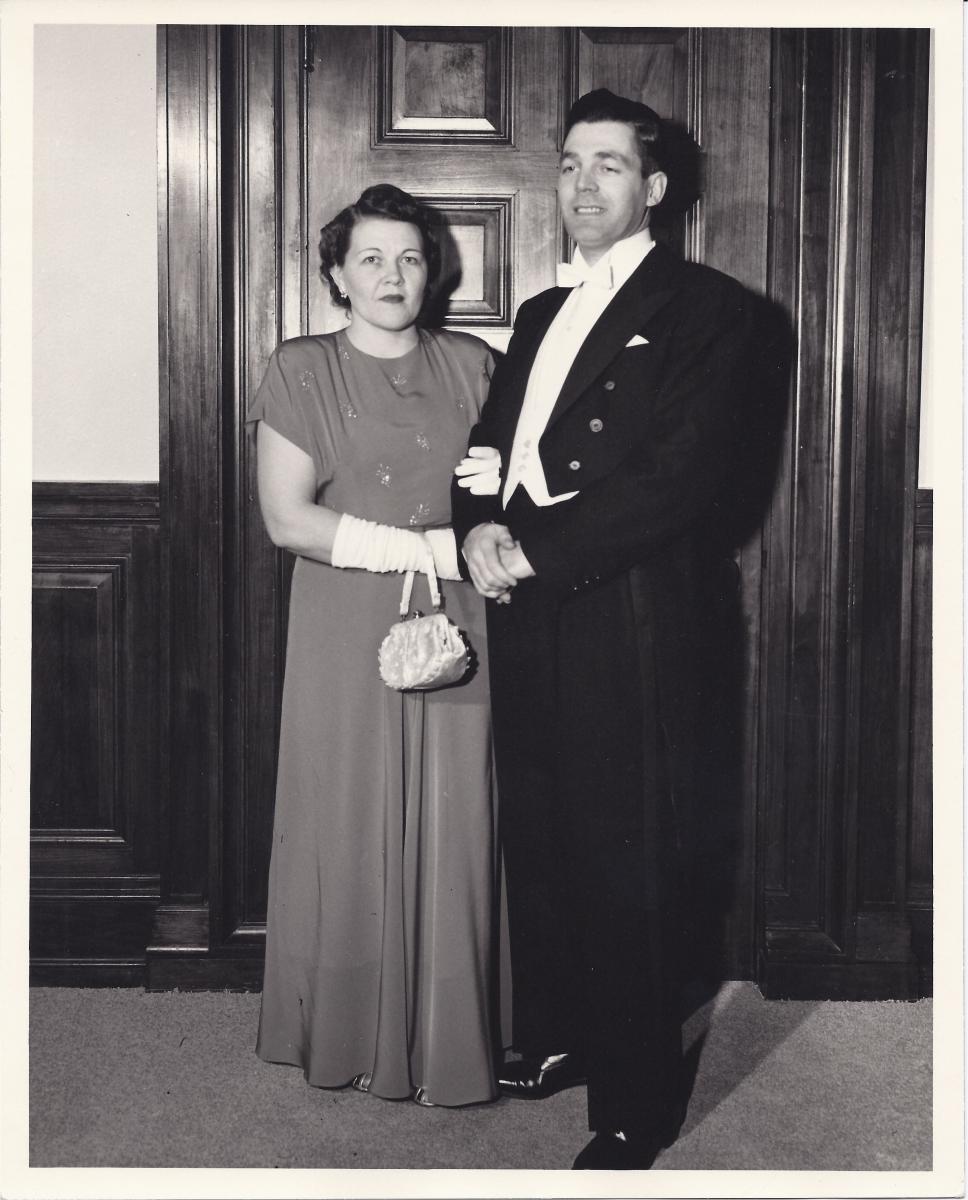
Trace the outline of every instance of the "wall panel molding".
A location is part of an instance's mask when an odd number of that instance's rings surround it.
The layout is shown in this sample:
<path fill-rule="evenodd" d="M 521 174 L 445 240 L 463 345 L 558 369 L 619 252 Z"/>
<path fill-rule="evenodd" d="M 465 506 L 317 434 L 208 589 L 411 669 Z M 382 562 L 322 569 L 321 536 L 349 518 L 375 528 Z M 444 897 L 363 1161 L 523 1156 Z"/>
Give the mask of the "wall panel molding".
<path fill-rule="evenodd" d="M 123 598 L 125 557 L 106 561 L 61 562 L 38 553 L 33 566 L 33 706 L 31 743 L 32 777 L 31 819 L 39 841 L 56 829 L 59 840 L 116 835 L 123 842 L 118 829 L 121 740 L 120 722 L 121 686 L 119 668 L 123 650 Z"/>
<path fill-rule="evenodd" d="M 512 145 L 512 63 L 514 30 L 509 27 L 441 27 L 381 26 L 373 30 L 374 60 L 381 68 L 373 71 L 373 146 L 428 143 Z"/>
<path fill-rule="evenodd" d="M 145 947 L 160 894 L 158 851 L 160 740 L 159 500 L 157 484 L 43 483 L 34 485 L 34 589 L 31 838 L 31 977 L 33 982 L 123 987 L 144 982 Z"/>
<path fill-rule="evenodd" d="M 38 525 L 69 519 L 90 522 L 94 521 L 157 524 L 160 518 L 159 488 L 157 483 L 73 482 L 34 482 L 33 487 L 33 522 Z"/>
<path fill-rule="evenodd" d="M 513 270 L 509 255 L 514 236 L 514 195 L 493 194 L 460 197 L 421 193 L 416 198 L 442 217 L 440 290 L 448 296 L 447 310 L 443 315 L 443 324 L 449 326 L 509 328 L 511 322 L 511 284 Z"/>

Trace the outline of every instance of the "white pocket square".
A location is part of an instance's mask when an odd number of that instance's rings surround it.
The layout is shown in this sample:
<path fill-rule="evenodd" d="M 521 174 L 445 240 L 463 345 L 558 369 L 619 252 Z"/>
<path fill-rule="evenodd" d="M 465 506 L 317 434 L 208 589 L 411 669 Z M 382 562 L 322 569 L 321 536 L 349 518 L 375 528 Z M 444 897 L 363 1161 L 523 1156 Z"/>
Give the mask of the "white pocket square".
<path fill-rule="evenodd" d="M 629 341 L 626 345 L 626 348 L 628 348 L 640 345 L 646 345 L 650 344 L 646 338 L 636 334 Z"/>

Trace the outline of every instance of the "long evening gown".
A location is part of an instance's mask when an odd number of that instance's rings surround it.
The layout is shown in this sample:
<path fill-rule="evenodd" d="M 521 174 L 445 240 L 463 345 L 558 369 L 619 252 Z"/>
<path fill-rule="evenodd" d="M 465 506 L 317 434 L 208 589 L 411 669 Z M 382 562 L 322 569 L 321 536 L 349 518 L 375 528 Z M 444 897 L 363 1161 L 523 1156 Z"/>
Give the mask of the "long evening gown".
<path fill-rule="evenodd" d="M 398 615 L 403 576 L 334 568 L 299 556 L 293 572 L 269 886 L 266 962 L 257 1052 L 266 1061 L 299 1065 L 311 1085 L 335 1088 L 369 1075 L 369 1091 L 386 1098 L 405 1098 L 418 1089 L 435 1105 L 460 1105 L 494 1099 L 495 1005 L 494 996 L 496 841 L 483 602 L 468 583 L 440 581 L 445 612 L 467 635 L 477 659 L 474 675 L 449 688 L 420 694 L 388 690 L 378 675 L 377 647 Z M 337 511 L 397 526 L 425 528 L 450 524 L 449 482 L 486 395 L 492 360 L 487 344 L 464 333 L 421 331 L 417 347 L 400 358 L 378 359 L 360 352 L 343 332 L 288 340 L 274 352 L 247 419 L 262 420 L 311 456 L 317 475 L 317 501 Z M 417 576 L 413 605 L 426 613 L 430 607 L 425 577 Z"/>

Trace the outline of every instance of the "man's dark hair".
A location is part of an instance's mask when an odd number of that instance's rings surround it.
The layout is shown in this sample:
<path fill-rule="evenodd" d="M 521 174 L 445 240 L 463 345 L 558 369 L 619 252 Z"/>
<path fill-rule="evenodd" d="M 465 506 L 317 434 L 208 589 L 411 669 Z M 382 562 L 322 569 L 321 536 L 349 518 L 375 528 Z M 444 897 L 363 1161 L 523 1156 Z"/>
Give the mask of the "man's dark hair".
<path fill-rule="evenodd" d="M 593 123 L 607 121 L 627 123 L 635 129 L 644 178 L 665 168 L 663 122 L 656 112 L 643 103 L 619 96 L 604 87 L 585 94 L 576 101 L 567 115 L 564 133 L 565 138 L 574 125 L 580 122 Z"/>
<path fill-rule="evenodd" d="M 427 268 L 427 297 L 439 272 L 440 256 L 439 246 L 432 227 L 431 214 L 410 194 L 391 184 L 379 184 L 366 188 L 356 202 L 343 209 L 321 229 L 319 247 L 321 277 L 328 286 L 334 303 L 345 310 L 350 308 L 349 299 L 342 295 L 332 276 L 333 267 L 343 267 L 354 227 L 361 218 L 376 217 L 412 224 L 420 231 Z"/>

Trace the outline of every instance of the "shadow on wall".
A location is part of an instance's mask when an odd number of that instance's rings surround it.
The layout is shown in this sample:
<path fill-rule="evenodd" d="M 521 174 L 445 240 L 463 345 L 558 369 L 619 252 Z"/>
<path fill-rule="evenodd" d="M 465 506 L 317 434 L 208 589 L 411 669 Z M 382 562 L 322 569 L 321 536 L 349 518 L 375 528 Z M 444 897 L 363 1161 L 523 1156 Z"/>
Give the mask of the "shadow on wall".
<path fill-rule="evenodd" d="M 683 891 L 687 898 L 682 943 L 690 949 L 684 973 L 686 1017 L 707 1005 L 731 972 L 729 942 L 737 939 L 738 913 L 748 912 L 751 879 L 744 877 L 744 839 L 749 836 L 750 799 L 744 792 L 744 724 L 750 699 L 746 694 L 746 675 L 751 653 L 742 602 L 742 581 L 737 555 L 762 526 L 776 484 L 783 431 L 787 421 L 794 342 L 789 316 L 772 302 L 747 290 L 746 297 L 753 316 L 753 353 L 741 402 L 733 416 L 730 477 L 717 502 L 705 532 L 702 621 L 687 652 L 701 655 L 706 685 L 699 706 L 695 776 L 687 786 L 694 791 L 690 838 L 695 850 Z M 681 254 L 685 241 L 685 218 L 702 191 L 702 152 L 685 127 L 667 121 L 663 163 L 671 182 L 653 217 L 655 236 Z M 450 298 L 461 282 L 460 252 L 443 216 L 430 211 L 441 248 L 442 273 L 423 315 L 424 325 L 442 325 Z M 691 1050 L 693 1075 L 704 1040 L 699 1036 Z"/>
<path fill-rule="evenodd" d="M 720 496 L 706 532 L 703 627 L 694 632 L 705 667 L 704 692 L 699 702 L 692 844 L 695 848 L 684 883 L 685 904 L 683 946 L 688 948 L 688 959 L 683 962 L 684 1018 L 700 1025 L 686 1054 L 684 1077 L 685 1096 L 691 1095 L 716 995 L 731 972 L 731 944 L 751 907 L 748 889 L 755 886 L 743 849 L 749 835 L 751 800 L 744 785 L 744 722 L 755 697 L 747 696 L 747 666 L 752 651 L 742 604 L 742 580 L 736 552 L 750 541 L 764 520 L 776 482 L 782 436 L 788 408 L 793 339 L 788 318 L 776 305 L 752 295 L 756 348 L 742 405 L 735 413 L 731 479 Z M 774 1023 L 763 1038 L 753 1036 L 733 1064 L 736 1072 L 718 1081 L 717 1104 L 806 1016 L 801 1006 L 788 1029 Z M 707 1094 L 702 1112 L 689 1111 L 689 1125 L 699 1122 L 710 1108 Z"/>

